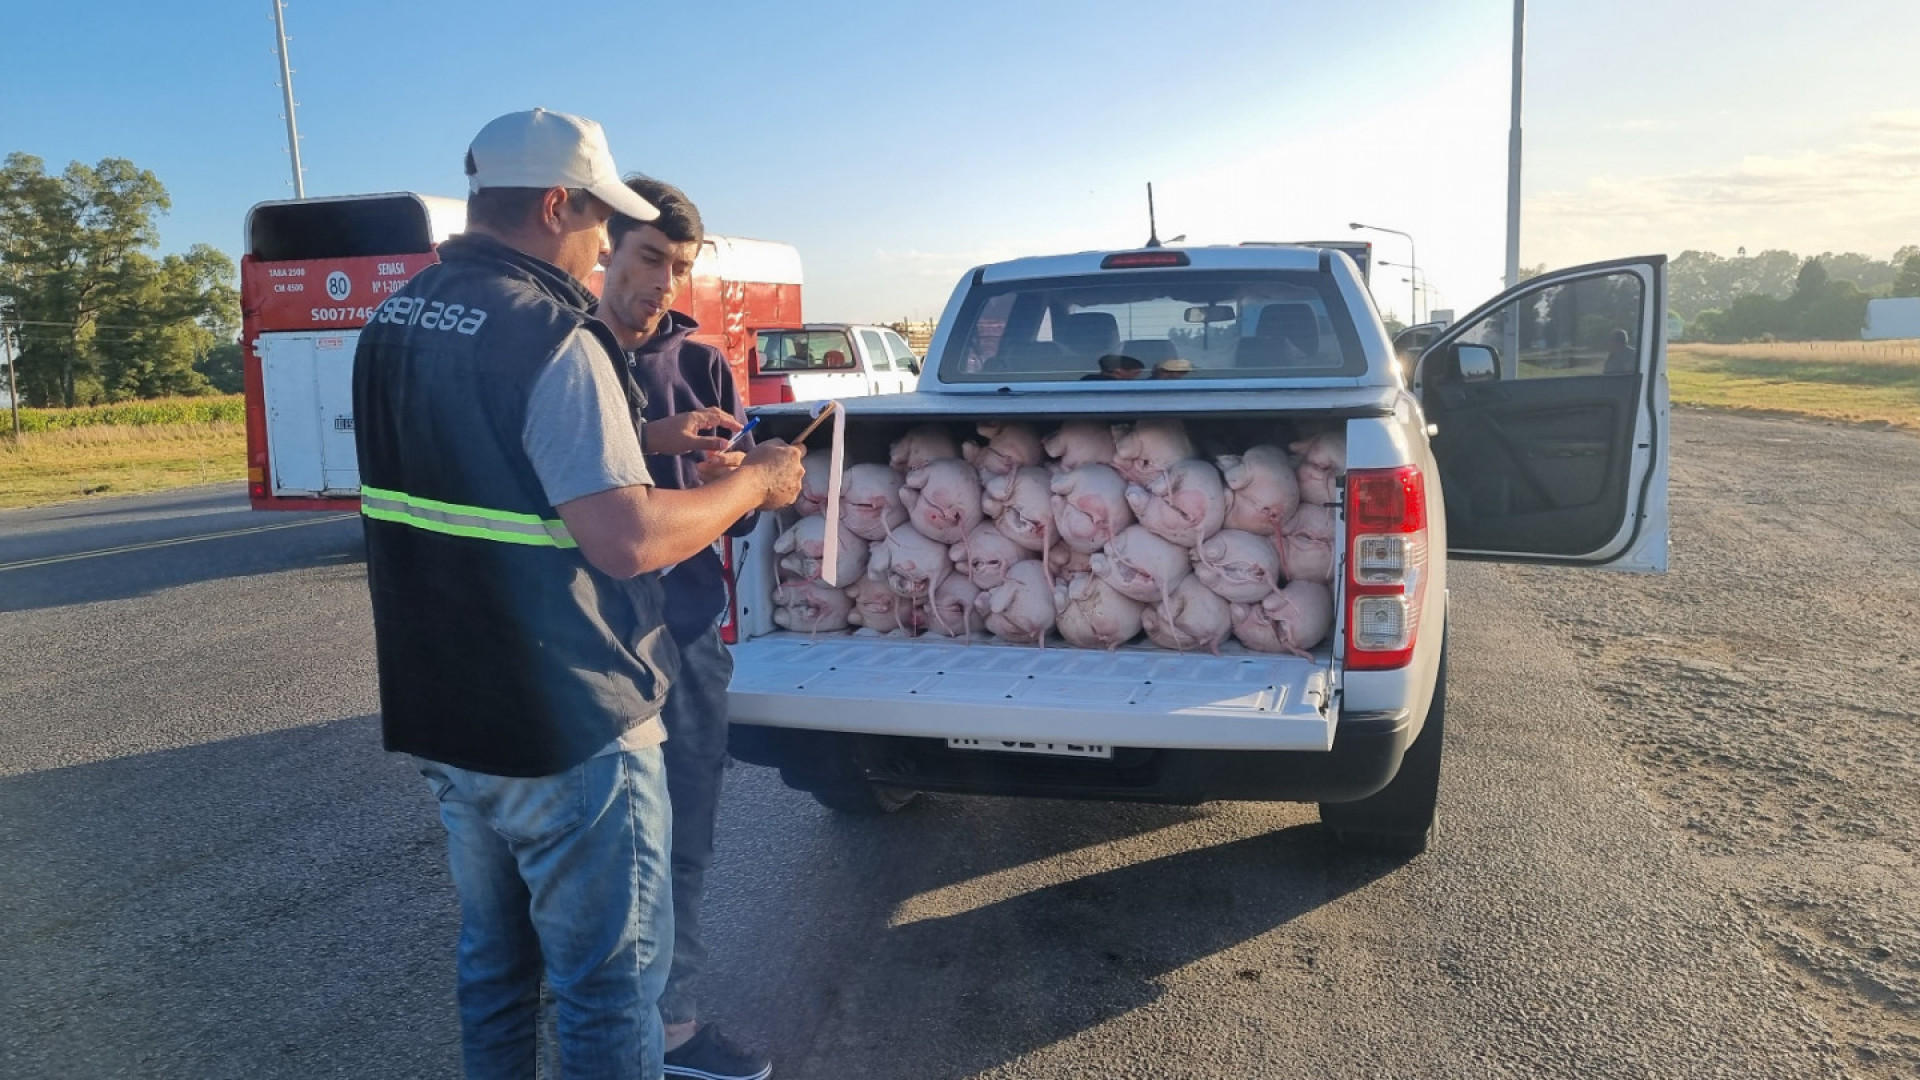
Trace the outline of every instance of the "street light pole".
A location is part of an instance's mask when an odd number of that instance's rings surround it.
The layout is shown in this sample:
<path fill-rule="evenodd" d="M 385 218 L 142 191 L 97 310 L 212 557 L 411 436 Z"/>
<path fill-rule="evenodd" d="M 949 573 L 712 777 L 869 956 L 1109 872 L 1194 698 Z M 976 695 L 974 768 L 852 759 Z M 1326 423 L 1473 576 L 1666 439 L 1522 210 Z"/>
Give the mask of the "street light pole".
<path fill-rule="evenodd" d="M 1417 250 L 1412 235 L 1400 230 L 1354 222 L 1349 222 L 1349 228 L 1353 230 L 1365 230 L 1378 231 L 1398 235 L 1408 240 L 1410 252 L 1410 260 L 1411 268 L 1417 270 Z M 1418 322 L 1416 291 L 1410 287 L 1410 318 L 1414 323 Z"/>
<path fill-rule="evenodd" d="M 279 57 L 293 182 L 296 199 L 304 199 L 303 171 L 300 154 L 290 67 L 287 51 L 283 9 L 281 0 L 273 0 L 277 48 Z"/>
<path fill-rule="evenodd" d="M 1520 217 L 1522 134 L 1522 100 L 1524 53 L 1525 0 L 1514 0 L 1514 23 L 1512 49 L 1511 105 L 1509 145 L 1505 284 L 1510 289 L 1519 284 L 1520 266 Z"/>

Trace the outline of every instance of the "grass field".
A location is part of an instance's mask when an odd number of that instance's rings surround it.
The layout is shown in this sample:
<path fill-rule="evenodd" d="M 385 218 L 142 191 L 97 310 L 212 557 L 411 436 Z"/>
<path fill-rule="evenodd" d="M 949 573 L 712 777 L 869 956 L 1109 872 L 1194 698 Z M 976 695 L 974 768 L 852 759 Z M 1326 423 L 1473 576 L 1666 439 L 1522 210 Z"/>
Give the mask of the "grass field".
<path fill-rule="evenodd" d="M 0 411 L 0 500 L 0 508 L 56 503 L 99 494 L 131 494 L 245 478 L 245 438 L 239 398 L 176 399 L 69 410 L 21 409 L 23 435 L 14 441 L 6 412 Z"/>
<path fill-rule="evenodd" d="M 1886 342 L 1791 342 L 1741 345 L 1672 344 L 1669 349 L 1671 397 L 1674 402 L 1738 410 L 1798 415 L 1857 423 L 1876 422 L 1920 432 L 1920 341 Z"/>

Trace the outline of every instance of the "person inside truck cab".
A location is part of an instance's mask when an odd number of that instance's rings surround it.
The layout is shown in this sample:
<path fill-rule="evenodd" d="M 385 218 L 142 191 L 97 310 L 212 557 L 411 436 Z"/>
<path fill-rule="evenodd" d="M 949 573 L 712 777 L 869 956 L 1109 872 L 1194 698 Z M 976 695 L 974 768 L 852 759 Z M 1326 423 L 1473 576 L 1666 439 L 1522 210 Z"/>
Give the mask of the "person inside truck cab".
<path fill-rule="evenodd" d="M 664 579 L 666 624 L 681 653 L 680 674 L 668 691 L 662 716 L 666 729 L 665 770 L 672 812 L 673 961 L 658 1005 L 666 1034 L 665 1076 L 713 1080 L 760 1080 L 771 1073 L 771 1062 L 734 1044 L 714 1023 L 703 1022 L 696 990 L 708 956 L 700 919 L 705 876 L 713 857 L 716 817 L 728 736 L 728 687 L 734 662 L 717 628 L 727 600 L 725 571 L 710 547 L 677 564 Z M 627 365 L 646 397 L 642 433 L 648 470 L 659 487 L 690 490 L 722 479 L 739 467 L 752 436 L 731 450 L 721 435 L 742 429 L 745 409 L 726 356 L 717 348 L 691 339 L 699 324 L 671 306 L 686 286 L 705 233 L 697 208 L 680 189 L 652 178 L 629 177 L 627 187 L 661 211 L 652 222 L 617 214 L 610 224 L 611 245 L 598 314 L 624 349 Z M 743 536 L 752 530 L 756 514 L 736 520 L 726 535 Z M 804 342 L 794 337 L 796 356 L 804 357 Z"/>
<path fill-rule="evenodd" d="M 438 245 L 439 259 L 385 300 L 360 334 L 353 363 L 353 404 L 384 746 L 411 755 L 438 804 L 462 916 L 456 990 L 468 1076 L 534 1075 L 542 974 L 555 997 L 561 1067 L 568 1077 L 661 1077 L 663 1031 L 657 1004 L 670 958 L 668 797 L 659 714 L 678 667 L 658 573 L 704 550 L 745 513 L 792 504 L 802 477 L 798 449 L 768 443 L 700 492 L 655 490 L 635 432 L 636 392 L 619 363 L 620 343 L 587 312 L 593 297 L 583 282 L 605 254 L 613 212 L 651 221 L 660 211 L 621 183 L 600 125 L 579 117 L 538 109 L 495 118 L 470 143 L 466 231 Z"/>

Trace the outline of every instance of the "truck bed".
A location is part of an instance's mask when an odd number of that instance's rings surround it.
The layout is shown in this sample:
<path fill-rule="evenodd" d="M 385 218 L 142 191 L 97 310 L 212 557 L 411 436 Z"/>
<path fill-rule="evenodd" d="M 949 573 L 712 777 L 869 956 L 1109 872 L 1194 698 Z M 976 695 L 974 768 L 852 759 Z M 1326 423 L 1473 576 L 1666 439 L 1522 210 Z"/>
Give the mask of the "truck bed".
<path fill-rule="evenodd" d="M 980 641 L 970 643 L 861 634 L 810 635 L 780 630 L 737 645 L 730 706 L 734 722 L 874 734 L 928 736 L 1072 747 L 1150 746 L 1207 749 L 1328 750 L 1337 713 L 1330 706 L 1331 654 L 1324 646 L 1313 659 L 1252 653 L 1229 643 L 1220 655 L 1175 653 L 1149 646 L 1125 647 L 1113 652 Z"/>

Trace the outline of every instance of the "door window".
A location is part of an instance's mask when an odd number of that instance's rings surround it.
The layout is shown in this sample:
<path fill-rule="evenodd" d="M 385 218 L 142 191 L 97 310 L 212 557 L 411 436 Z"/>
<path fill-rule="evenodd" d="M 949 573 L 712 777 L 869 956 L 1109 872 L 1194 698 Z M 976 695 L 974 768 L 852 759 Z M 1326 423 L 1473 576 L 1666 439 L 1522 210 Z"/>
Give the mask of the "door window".
<path fill-rule="evenodd" d="M 883 336 L 888 346 L 890 355 L 897 369 L 911 372 L 917 364 L 917 359 L 906 341 L 893 331 L 885 331 Z"/>
<path fill-rule="evenodd" d="M 862 344 L 870 360 L 872 370 L 881 372 L 894 370 L 894 366 L 889 360 L 886 345 L 879 332 L 871 330 L 861 330 L 859 333 Z"/>
<path fill-rule="evenodd" d="M 1505 379 L 1531 379 L 1636 373 L 1639 369 L 1645 286 L 1640 274 L 1624 272 L 1579 279 L 1541 289 L 1495 310 L 1473 324 L 1455 339 L 1456 343 L 1491 347 L 1499 361 L 1499 376 Z"/>

